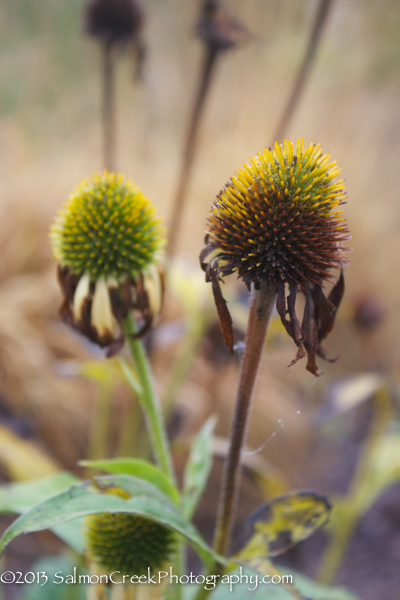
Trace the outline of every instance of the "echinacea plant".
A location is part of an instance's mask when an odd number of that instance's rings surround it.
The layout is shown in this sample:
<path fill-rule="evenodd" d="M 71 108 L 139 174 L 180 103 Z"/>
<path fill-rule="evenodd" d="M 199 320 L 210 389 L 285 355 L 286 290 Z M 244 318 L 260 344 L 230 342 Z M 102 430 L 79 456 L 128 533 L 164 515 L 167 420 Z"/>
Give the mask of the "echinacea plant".
<path fill-rule="evenodd" d="M 81 182 L 60 212 L 51 230 L 51 239 L 54 255 L 58 263 L 58 274 L 64 298 L 60 313 L 64 321 L 100 346 L 107 348 L 107 357 L 113 356 L 120 350 L 126 337 L 141 381 L 141 392 L 139 396 L 146 417 L 155 455 L 164 472 L 173 479 L 171 461 L 159 401 L 155 393 L 146 354 L 138 339 L 146 332 L 161 309 L 163 296 L 163 279 L 161 263 L 164 230 L 149 201 L 134 184 L 120 174 L 104 172 Z"/>
<path fill-rule="evenodd" d="M 23 513 L 6 531 L 0 541 L 0 551 L 20 533 L 51 528 L 87 560 L 88 599 L 183 600 L 182 584 L 189 580 L 185 566 L 185 547 L 188 542 L 197 551 L 206 571 L 194 579 L 199 585 L 195 599 L 202 600 L 220 583 L 229 583 L 232 566 L 246 567 L 261 573 L 281 574 L 269 559 L 307 538 L 329 520 L 330 504 L 326 499 L 310 492 L 283 494 L 260 507 L 249 520 L 250 537 L 240 551 L 227 559 L 239 479 L 241 454 L 245 438 L 251 400 L 269 320 L 278 297 L 278 309 L 286 329 L 298 346 L 298 356 L 308 353 L 307 368 L 316 374 L 315 353 L 323 354 L 319 344 L 331 328 L 343 288 L 342 275 L 327 300 L 321 286 L 331 278 L 330 269 L 342 267 L 341 242 L 349 236 L 336 207 L 344 201 L 343 182 L 332 182 L 338 171 L 315 145 L 305 148 L 299 140 L 295 153 L 290 141 L 260 155 L 231 179 L 219 196 L 210 215 L 206 249 L 202 253 L 202 264 L 213 289 L 227 344 L 233 349 L 233 338 L 229 313 L 221 292 L 219 278 L 236 271 L 251 290 L 250 311 L 228 458 L 224 473 L 213 549 L 206 543 L 191 521 L 207 482 L 212 464 L 214 417 L 209 419 L 195 438 L 184 467 L 182 488 L 178 490 L 162 412 L 145 350 L 139 337 L 150 327 L 162 303 L 162 266 L 163 229 L 150 203 L 135 185 L 117 173 L 96 174 L 81 183 L 68 199 L 50 232 L 64 298 L 61 313 L 65 322 L 107 350 L 107 357 L 118 353 L 125 341 L 131 352 L 132 364 L 120 357 L 119 364 L 143 409 L 155 462 L 134 458 L 83 460 L 80 465 L 110 473 L 84 483 L 71 474 L 60 473 L 7 492 L 8 506 Z M 294 308 L 298 286 L 306 295 L 305 314 L 300 328 Z M 75 532 L 57 527 L 72 520 L 79 529 Z M 135 586 L 154 575 L 157 585 Z M 286 319 L 285 285 L 289 285 L 288 309 L 290 320 Z M 226 596 L 223 586 L 215 591 L 216 600 Z M 301 595 L 289 583 L 286 587 L 297 599 Z M 18 508 L 18 493 L 24 497 Z"/>
<path fill-rule="evenodd" d="M 201 264 L 206 273 L 206 280 L 211 281 L 225 341 L 233 352 L 232 321 L 220 287 L 220 279 L 235 272 L 251 291 L 250 309 L 237 398 L 230 439 L 230 451 L 225 467 L 214 546 L 219 553 L 224 554 L 228 551 L 238 487 L 240 457 L 246 434 L 250 405 L 268 325 L 275 303 L 285 329 L 295 342 L 298 348 L 293 364 L 307 355 L 307 370 L 317 376 L 316 355 L 327 358 L 320 343 L 332 329 L 336 312 L 344 292 L 343 265 L 348 261 L 342 255 L 342 243 L 350 237 L 340 209 L 346 198 L 342 181 L 333 181 L 340 171 L 327 153 L 323 154 L 319 145 L 311 144 L 305 148 L 303 140 L 297 140 L 296 148 L 286 139 L 283 144 L 263 151 L 236 173 L 219 194 L 210 213 L 205 247 L 200 256 Z M 300 326 L 295 307 L 298 288 L 306 295 L 304 315 Z M 324 282 L 332 282 L 331 269 L 340 269 L 341 273 L 327 299 L 323 291 Z M 290 288 L 286 299 L 286 286 Z"/>

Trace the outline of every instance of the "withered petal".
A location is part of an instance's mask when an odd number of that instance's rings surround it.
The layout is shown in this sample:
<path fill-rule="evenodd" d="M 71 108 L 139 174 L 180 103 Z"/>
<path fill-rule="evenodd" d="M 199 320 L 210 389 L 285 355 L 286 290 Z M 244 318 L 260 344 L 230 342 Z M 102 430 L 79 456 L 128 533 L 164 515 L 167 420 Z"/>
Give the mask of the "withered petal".
<path fill-rule="evenodd" d="M 294 338 L 290 321 L 286 317 L 286 302 L 285 287 L 285 283 L 281 280 L 277 280 L 277 294 L 276 307 L 282 323 L 290 337 Z"/>
<path fill-rule="evenodd" d="M 307 353 L 307 357 L 308 359 L 306 367 L 307 370 L 317 377 L 322 375 L 318 373 L 318 368 L 316 364 L 316 354 L 318 342 L 318 334 L 317 325 L 315 319 L 315 308 L 310 285 L 307 285 L 306 300 L 302 325 L 302 330 L 304 338 L 304 346 Z"/>
<path fill-rule="evenodd" d="M 320 319 L 320 324 L 318 334 L 318 339 L 320 343 L 331 332 L 333 328 L 336 315 L 338 309 L 344 294 L 345 288 L 344 281 L 343 268 L 336 283 L 332 289 L 328 297 L 329 302 L 336 308 L 335 312 L 329 316 L 327 313 L 321 312 Z"/>
<path fill-rule="evenodd" d="M 324 295 L 322 287 L 319 285 L 315 285 L 313 291 L 313 297 L 314 301 L 323 312 L 330 316 L 334 315 L 336 311 L 336 306 Z"/>
<path fill-rule="evenodd" d="M 318 343 L 317 350 L 317 355 L 319 356 L 328 362 L 332 362 L 330 363 L 336 362 L 339 358 L 339 356 L 338 356 L 334 358 L 329 358 L 324 348 L 319 344 Z"/>
<path fill-rule="evenodd" d="M 298 346 L 297 352 L 295 357 L 288 366 L 289 367 L 290 367 L 297 363 L 298 360 L 300 360 L 306 356 L 306 351 L 302 342 Z"/>
<path fill-rule="evenodd" d="M 122 332 L 121 331 L 121 335 L 114 341 L 109 345 L 107 349 L 106 356 L 108 358 L 110 358 L 114 356 L 119 352 L 123 345 L 125 340 L 125 338 Z"/>
<path fill-rule="evenodd" d="M 295 310 L 296 295 L 296 284 L 290 284 L 290 292 L 287 301 L 291 327 L 293 335 L 292 336 L 298 346 L 303 342 L 303 336 L 300 324 L 297 317 Z"/>
<path fill-rule="evenodd" d="M 70 303 L 66 297 L 64 297 L 62 304 L 59 310 L 60 317 L 63 322 L 69 326 L 73 328 L 75 328 L 75 324 L 72 312 Z"/>
<path fill-rule="evenodd" d="M 118 288 L 112 287 L 108 289 L 111 303 L 111 308 L 114 316 L 119 325 L 122 326 L 122 320 L 124 316 L 124 308 L 122 299 L 119 292 Z"/>
<path fill-rule="evenodd" d="M 212 284 L 212 288 L 215 302 L 223 336 L 224 341 L 233 355 L 233 336 L 232 319 L 227 306 L 227 303 L 222 294 L 218 273 L 218 266 L 208 270 L 210 275 Z"/>

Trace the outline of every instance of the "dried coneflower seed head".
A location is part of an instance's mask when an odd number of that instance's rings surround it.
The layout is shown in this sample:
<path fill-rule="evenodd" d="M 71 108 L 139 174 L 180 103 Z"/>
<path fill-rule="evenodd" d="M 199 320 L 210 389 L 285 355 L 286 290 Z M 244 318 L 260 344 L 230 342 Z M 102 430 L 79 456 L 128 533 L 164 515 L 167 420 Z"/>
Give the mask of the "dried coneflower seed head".
<path fill-rule="evenodd" d="M 249 37 L 249 33 L 240 21 L 225 8 L 219 0 L 204 0 L 202 6 L 201 14 L 196 26 L 197 35 L 203 40 L 212 51 L 216 52 L 231 49 L 245 42 Z"/>
<path fill-rule="evenodd" d="M 59 266 L 59 278 L 64 297 L 61 314 L 65 321 L 101 346 L 109 346 L 109 357 L 120 348 L 124 339 L 122 321 L 130 309 L 138 311 L 145 322 L 138 333 L 143 333 L 151 324 L 154 316 L 161 308 L 163 287 L 160 263 L 161 251 L 164 244 L 163 229 L 149 201 L 134 184 L 120 174 L 106 172 L 102 174 L 96 174 L 81 183 L 71 195 L 56 219 L 50 234 L 54 254 Z"/>
<path fill-rule="evenodd" d="M 86 12 L 86 31 L 90 34 L 101 39 L 104 42 L 110 44 L 117 42 L 125 43 L 134 40 L 138 35 L 143 23 L 143 17 L 141 8 L 137 0 L 90 0 L 87 5 Z"/>
<path fill-rule="evenodd" d="M 149 519 L 128 513 L 100 513 L 87 518 L 86 535 L 88 553 L 100 566 L 108 572 L 119 571 L 124 574 L 141 576 L 148 573 L 148 568 L 153 572 L 163 567 L 173 553 L 175 540 L 173 532 L 169 529 Z M 126 499 L 130 496 L 120 488 L 109 488 L 106 493 L 113 494 Z"/>
<path fill-rule="evenodd" d="M 217 197 L 209 217 L 206 244 L 201 257 L 208 279 L 212 280 L 217 303 L 221 307 L 220 314 L 226 310 L 219 291 L 218 278 L 235 272 L 247 285 L 264 283 L 278 288 L 277 307 L 286 329 L 299 347 L 296 361 L 307 353 L 309 358 L 308 370 L 317 373 L 313 354 L 318 353 L 326 357 L 319 343 L 332 328 L 334 315 L 344 290 L 342 276 L 327 300 L 321 288 L 324 281 L 332 281 L 331 269 L 341 269 L 348 260 L 342 256 L 342 242 L 351 238 L 339 207 L 345 202 L 346 196 L 342 181 L 334 181 L 340 171 L 327 153 L 323 154 L 319 145 L 310 144 L 306 149 L 302 140 L 297 140 L 296 148 L 286 139 L 282 145 L 276 143 L 273 149 L 265 149 L 234 175 Z M 298 286 L 306 293 L 306 309 L 301 327 L 293 310 Z M 285 304 L 285 284 L 289 284 L 288 310 Z M 211 258 L 206 266 L 204 259 L 211 253 Z M 288 311 L 291 320 L 285 319 Z"/>

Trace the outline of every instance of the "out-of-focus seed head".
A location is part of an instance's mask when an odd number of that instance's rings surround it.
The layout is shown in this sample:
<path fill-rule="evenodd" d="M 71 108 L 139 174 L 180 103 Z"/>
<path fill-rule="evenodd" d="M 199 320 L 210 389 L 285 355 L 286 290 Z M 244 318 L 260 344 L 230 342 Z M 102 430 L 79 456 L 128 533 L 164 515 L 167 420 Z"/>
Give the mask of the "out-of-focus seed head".
<path fill-rule="evenodd" d="M 305 148 L 303 140 L 297 140 L 296 148 L 286 139 L 282 145 L 276 143 L 273 149 L 266 149 L 255 157 L 232 177 L 217 197 L 209 216 L 205 247 L 201 254 L 201 261 L 208 279 L 212 281 L 217 305 L 221 314 L 228 315 L 219 287 L 218 279 L 234 272 L 248 285 L 259 286 L 261 282 L 278 289 L 277 308 L 286 329 L 299 347 L 296 361 L 307 353 L 309 360 L 307 368 L 316 375 L 317 369 L 313 354 L 318 353 L 326 359 L 325 353 L 318 343 L 332 330 L 334 315 L 345 290 L 342 275 L 327 300 L 321 287 L 325 281 L 332 281 L 331 269 L 341 269 L 349 260 L 341 255 L 344 249 L 342 242 L 349 239 L 350 235 L 340 209 L 346 198 L 343 181 L 334 181 L 340 171 L 327 153 L 323 154 L 319 145 L 311 144 Z M 306 293 L 306 310 L 302 325 L 298 321 L 294 311 L 297 286 Z M 232 335 L 225 316 L 225 337 L 232 347 Z M 286 311 L 285 283 L 291 288 Z M 210 255 L 208 265 L 203 261 Z M 288 311 L 291 320 L 285 319 Z"/>
<path fill-rule="evenodd" d="M 91 0 L 87 3 L 86 14 L 86 31 L 90 34 L 100 39 L 107 44 L 112 44 L 117 42 L 124 43 L 128 43 L 135 40 L 140 32 L 143 22 L 143 15 L 141 7 L 137 0 Z"/>
<path fill-rule="evenodd" d="M 164 231 L 149 201 L 134 184 L 120 174 L 104 172 L 83 181 L 72 194 L 56 219 L 50 233 L 54 256 L 59 264 L 59 278 L 64 297 L 61 313 L 63 320 L 102 347 L 108 347 L 108 356 L 115 354 L 124 342 L 123 321 L 129 310 L 137 311 L 144 322 L 137 335 L 142 335 L 151 325 L 154 317 L 161 309 L 163 294 L 163 281 L 160 263 Z"/>
<path fill-rule="evenodd" d="M 224 8 L 220 0 L 204 0 L 202 5 L 201 14 L 196 25 L 196 33 L 209 47 L 213 51 L 227 50 L 235 47 L 241 44 L 249 38 L 249 33 L 239 20 Z"/>
<path fill-rule="evenodd" d="M 174 550 L 175 540 L 173 532 L 166 527 L 149 519 L 128 513 L 101 513 L 87 517 L 86 526 L 87 553 L 108 573 L 115 571 L 119 571 L 124 574 L 135 575 L 147 575 L 149 567 L 151 572 L 161 569 L 170 558 Z M 109 488 L 106 493 L 116 495 L 126 500 L 130 495 L 120 488 Z"/>

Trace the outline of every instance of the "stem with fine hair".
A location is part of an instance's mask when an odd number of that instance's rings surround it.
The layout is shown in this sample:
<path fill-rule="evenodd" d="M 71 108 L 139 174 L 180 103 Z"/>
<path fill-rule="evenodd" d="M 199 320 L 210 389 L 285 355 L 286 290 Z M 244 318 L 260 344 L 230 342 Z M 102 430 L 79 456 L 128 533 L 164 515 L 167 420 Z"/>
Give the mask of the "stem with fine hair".
<path fill-rule="evenodd" d="M 115 171 L 115 88 L 114 82 L 115 66 L 115 56 L 114 45 L 111 43 L 103 43 L 103 105 L 102 109 L 103 113 L 103 136 L 104 168 L 108 171 Z"/>
<path fill-rule="evenodd" d="M 167 247 L 167 253 L 169 257 L 173 256 L 175 252 L 186 198 L 188 185 L 190 180 L 193 165 L 197 146 L 198 134 L 206 98 L 210 88 L 210 84 L 219 51 L 215 46 L 207 45 L 205 53 L 199 81 L 199 86 L 196 94 L 191 117 L 184 147 L 181 169 L 174 201 L 172 213 L 169 226 L 169 235 Z"/>
<path fill-rule="evenodd" d="M 241 454 L 246 438 L 251 404 L 267 330 L 276 300 L 276 287 L 261 283 L 258 289 L 253 284 L 252 288 L 247 329 L 235 409 L 231 428 L 229 453 L 225 464 L 218 510 L 217 521 L 213 545 L 216 552 L 224 556 L 228 553 L 234 519 L 239 487 Z"/>
<path fill-rule="evenodd" d="M 171 456 L 160 401 L 155 391 L 151 369 L 142 341 L 133 337 L 137 331 L 133 317 L 130 313 L 124 321 L 124 328 L 133 361 L 134 361 L 141 386 L 141 391 L 139 394 L 139 399 L 145 418 L 148 429 L 153 451 L 157 462 L 160 468 L 173 484 L 175 481 L 175 477 L 173 469 Z"/>
<path fill-rule="evenodd" d="M 305 55 L 296 75 L 291 92 L 275 132 L 273 141 L 277 141 L 281 140 L 285 132 L 297 106 L 303 92 L 312 67 L 321 38 L 325 23 L 326 23 L 330 7 L 332 6 L 334 0 L 319 0 L 319 5 Z"/>

